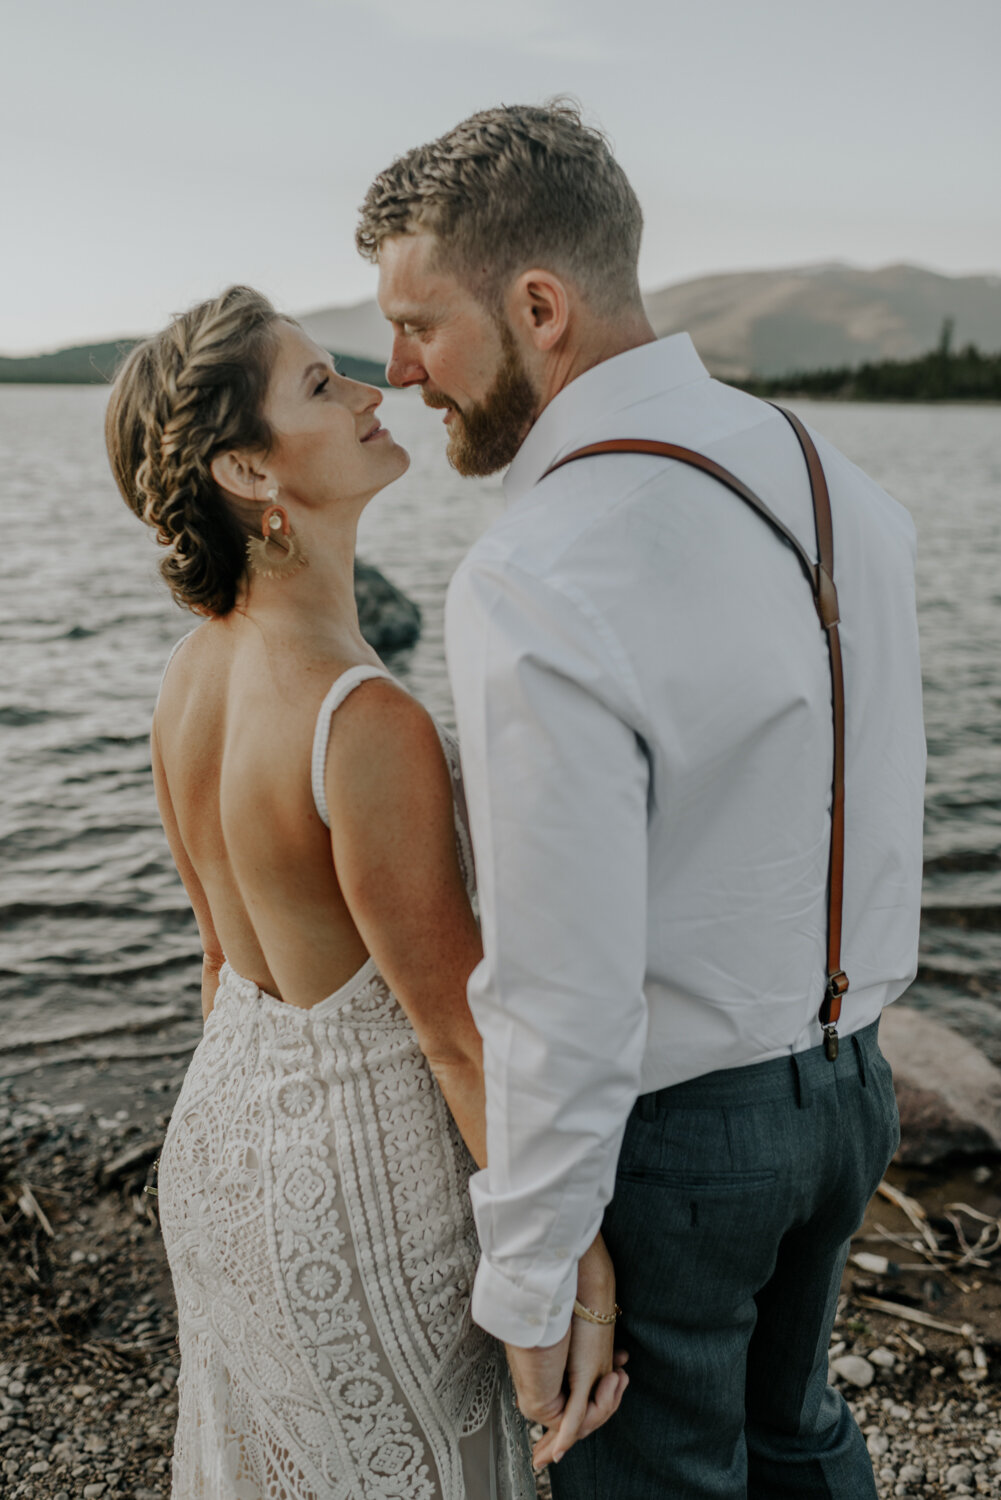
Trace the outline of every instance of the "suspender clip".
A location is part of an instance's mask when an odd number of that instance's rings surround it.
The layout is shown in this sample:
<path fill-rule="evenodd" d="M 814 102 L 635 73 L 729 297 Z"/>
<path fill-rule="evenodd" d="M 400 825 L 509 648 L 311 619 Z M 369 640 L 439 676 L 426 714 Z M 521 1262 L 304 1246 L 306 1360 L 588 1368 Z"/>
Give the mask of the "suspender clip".
<path fill-rule="evenodd" d="M 849 988 L 849 979 L 841 969 L 829 975 L 820 1017 L 824 1038 L 825 1057 L 830 1061 L 834 1061 L 838 1056 L 839 1042 L 837 1031 L 837 1023 L 840 1015 L 842 998 Z"/>

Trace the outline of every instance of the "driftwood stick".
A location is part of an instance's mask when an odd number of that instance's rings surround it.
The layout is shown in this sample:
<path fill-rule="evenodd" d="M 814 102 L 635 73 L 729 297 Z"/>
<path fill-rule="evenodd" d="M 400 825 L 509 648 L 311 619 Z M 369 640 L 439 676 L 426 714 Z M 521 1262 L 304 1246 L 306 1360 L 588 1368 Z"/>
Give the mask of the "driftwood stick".
<path fill-rule="evenodd" d="M 947 1253 L 940 1250 L 932 1251 L 923 1244 L 909 1240 L 888 1230 L 882 1224 L 876 1224 L 876 1229 L 881 1238 L 912 1253 L 916 1253 L 924 1257 L 923 1268 L 926 1269 L 930 1266 L 940 1270 L 942 1264 L 942 1258 Z"/>
<path fill-rule="evenodd" d="M 102 1184 L 108 1185 L 132 1171 L 146 1166 L 150 1160 L 157 1156 L 163 1144 L 163 1136 L 159 1135 L 132 1145 L 104 1164 L 100 1169 L 99 1177 Z"/>
<path fill-rule="evenodd" d="M 921 1204 L 890 1184 L 884 1179 L 877 1188 L 877 1192 L 900 1209 L 910 1221 L 932 1251 L 938 1253 L 939 1247 L 937 1239 L 927 1222 L 927 1215 Z"/>
<path fill-rule="evenodd" d="M 984 1243 L 990 1233 L 990 1228 L 984 1228 L 973 1246 L 969 1245 L 958 1217 L 950 1212 L 946 1212 L 947 1219 L 953 1226 L 963 1253 L 955 1258 L 954 1263 L 956 1267 L 972 1265 L 985 1269 L 991 1269 L 991 1262 L 984 1257 Z"/>
<path fill-rule="evenodd" d="M 29 1184 L 22 1182 L 20 1195 L 18 1199 L 18 1206 L 26 1218 L 35 1220 L 50 1238 L 55 1238 L 55 1233 L 50 1222 L 38 1202 Z"/>
<path fill-rule="evenodd" d="M 1001 1223 L 997 1216 L 987 1215 L 962 1202 L 951 1202 L 945 1205 L 946 1209 L 953 1212 L 961 1212 L 986 1225 L 998 1227 Z"/>
<path fill-rule="evenodd" d="M 926 1348 L 920 1341 L 903 1330 L 898 1330 L 897 1336 L 912 1348 L 919 1356 L 923 1357 L 926 1352 Z"/>
<path fill-rule="evenodd" d="M 936 1330 L 956 1335 L 971 1340 L 977 1340 L 979 1336 L 971 1324 L 956 1325 L 936 1319 L 915 1308 L 882 1299 L 861 1295 L 856 1299 L 861 1305 L 873 1310 Z"/>

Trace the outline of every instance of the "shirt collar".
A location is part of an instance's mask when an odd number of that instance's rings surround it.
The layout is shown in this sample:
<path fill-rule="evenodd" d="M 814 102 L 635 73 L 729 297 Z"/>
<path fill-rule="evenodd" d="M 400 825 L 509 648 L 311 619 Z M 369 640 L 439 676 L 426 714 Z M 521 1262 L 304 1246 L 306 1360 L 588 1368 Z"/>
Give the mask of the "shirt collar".
<path fill-rule="evenodd" d="M 641 436 L 650 434 L 623 431 L 610 434 L 604 430 L 608 417 L 646 400 L 679 387 L 710 378 L 687 333 L 679 333 L 631 349 L 593 366 L 562 389 L 544 409 L 520 448 L 502 481 L 506 504 L 512 505 L 534 487 L 555 460 L 585 443 L 606 436 Z"/>

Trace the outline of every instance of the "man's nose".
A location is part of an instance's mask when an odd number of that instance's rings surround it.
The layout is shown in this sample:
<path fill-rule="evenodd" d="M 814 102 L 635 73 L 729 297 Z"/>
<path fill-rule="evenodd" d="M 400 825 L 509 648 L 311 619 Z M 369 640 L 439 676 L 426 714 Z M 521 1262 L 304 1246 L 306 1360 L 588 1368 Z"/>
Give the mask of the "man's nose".
<path fill-rule="evenodd" d="M 403 387 L 424 382 L 427 378 L 427 373 L 419 359 L 415 355 L 409 340 L 396 336 L 393 343 L 391 354 L 386 367 L 386 377 L 392 387 Z"/>

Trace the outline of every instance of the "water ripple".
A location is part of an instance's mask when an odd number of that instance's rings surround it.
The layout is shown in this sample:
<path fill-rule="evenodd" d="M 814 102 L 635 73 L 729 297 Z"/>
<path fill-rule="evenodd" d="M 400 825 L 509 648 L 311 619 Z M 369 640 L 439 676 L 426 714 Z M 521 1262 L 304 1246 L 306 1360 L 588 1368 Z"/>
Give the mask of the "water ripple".
<path fill-rule="evenodd" d="M 0 730 L 0 1016 L 4 1021 L 3 1071 L 25 1072 L 42 1060 L 185 1054 L 201 1029 L 197 931 L 159 829 L 150 777 L 148 729 L 162 664 L 191 619 L 173 606 L 156 575 L 156 548 L 118 499 L 101 446 L 105 391 L 99 388 L 0 387 L 0 419 L 5 445 L 4 507 L 31 506 L 32 527 L 7 526 L 4 553 L 10 580 L 0 597 L 0 641 L 5 644 Z M 1001 532 L 997 520 L 1001 470 L 1001 409 L 827 405 L 803 402 L 797 410 L 909 507 L 918 527 L 920 616 L 929 753 L 924 912 L 919 975 L 908 998 L 973 1038 L 1001 1063 L 1001 592 Z M 499 481 L 463 482 L 444 463 L 440 428 L 416 398 L 391 391 L 382 410 L 414 457 L 409 474 L 374 501 L 361 521 L 360 551 L 421 603 L 426 627 L 418 646 L 394 660 L 394 667 L 439 718 L 454 723 L 443 659 L 443 601 L 448 579 L 465 550 L 502 507 Z"/>

